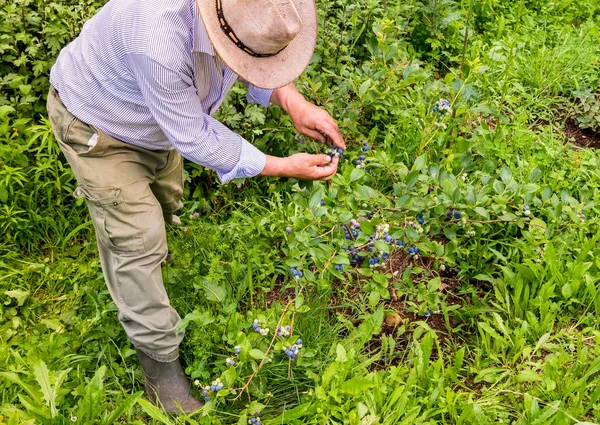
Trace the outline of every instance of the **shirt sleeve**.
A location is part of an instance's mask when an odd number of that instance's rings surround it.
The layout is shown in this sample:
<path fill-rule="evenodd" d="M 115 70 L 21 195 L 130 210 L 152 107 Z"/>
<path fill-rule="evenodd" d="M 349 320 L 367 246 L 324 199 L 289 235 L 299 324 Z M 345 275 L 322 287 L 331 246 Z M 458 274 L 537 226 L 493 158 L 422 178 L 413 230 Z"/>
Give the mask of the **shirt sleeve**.
<path fill-rule="evenodd" d="M 259 88 L 255 86 L 240 78 L 240 81 L 248 88 L 247 97 L 248 102 L 254 104 L 259 104 L 265 107 L 269 107 L 271 103 L 270 101 L 273 91 L 274 90 L 269 89 L 265 89 Z"/>
<path fill-rule="evenodd" d="M 264 169 L 266 162 L 265 154 L 221 123 L 203 111 L 202 105 L 190 78 L 178 71 L 169 68 L 144 55 L 133 54 L 128 56 L 129 67 L 137 82 L 150 112 L 173 146 L 186 159 L 216 171 L 220 182 L 225 183 L 235 178 L 254 177 Z"/>

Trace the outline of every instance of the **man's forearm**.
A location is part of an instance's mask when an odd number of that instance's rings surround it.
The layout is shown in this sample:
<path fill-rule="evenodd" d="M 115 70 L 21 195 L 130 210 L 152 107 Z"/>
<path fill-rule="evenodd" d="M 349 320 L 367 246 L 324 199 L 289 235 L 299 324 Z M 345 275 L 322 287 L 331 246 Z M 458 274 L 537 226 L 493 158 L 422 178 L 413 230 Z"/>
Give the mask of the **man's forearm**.
<path fill-rule="evenodd" d="M 272 177 L 286 177 L 287 162 L 286 158 L 282 158 L 266 155 L 266 163 L 264 168 L 260 174 L 261 176 Z"/>
<path fill-rule="evenodd" d="M 291 83 L 285 86 L 274 90 L 270 99 L 271 103 L 275 104 L 283 108 L 288 113 L 297 105 L 306 102 L 303 96 L 298 91 L 293 83 Z"/>

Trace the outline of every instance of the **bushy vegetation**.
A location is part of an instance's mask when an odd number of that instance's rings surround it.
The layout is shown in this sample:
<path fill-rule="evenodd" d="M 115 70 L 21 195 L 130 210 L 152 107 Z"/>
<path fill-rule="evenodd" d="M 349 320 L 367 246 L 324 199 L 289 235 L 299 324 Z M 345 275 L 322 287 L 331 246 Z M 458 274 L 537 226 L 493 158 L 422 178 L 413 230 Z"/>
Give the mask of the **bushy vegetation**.
<path fill-rule="evenodd" d="M 182 351 L 199 396 L 210 400 L 200 414 L 170 418 L 142 398 L 142 375 L 133 349 L 120 326 L 101 273 L 91 223 L 84 204 L 70 196 L 76 183 L 44 117 L 49 70 L 61 48 L 76 36 L 82 25 L 103 3 L 91 0 L 6 0 L 0 10 L 0 424 L 117 423 L 243 424 L 258 416 L 263 424 L 587 424 L 600 422 L 600 296 L 599 155 L 594 149 L 577 147 L 564 135 L 567 125 L 597 131 L 600 48 L 599 2 L 500 0 L 318 1 L 320 37 L 313 61 L 297 84 L 306 97 L 330 111 L 339 123 L 347 143 L 339 172 L 330 184 L 258 178 L 219 186 L 213 172 L 188 162 L 184 227 L 168 229 L 172 261 L 164 266 L 165 285 L 187 332 Z M 289 119 L 280 109 L 245 105 L 243 86 L 236 86 L 218 114 L 222 121 L 268 153 L 281 156 L 298 151 L 323 152 L 328 149 L 296 135 Z"/>

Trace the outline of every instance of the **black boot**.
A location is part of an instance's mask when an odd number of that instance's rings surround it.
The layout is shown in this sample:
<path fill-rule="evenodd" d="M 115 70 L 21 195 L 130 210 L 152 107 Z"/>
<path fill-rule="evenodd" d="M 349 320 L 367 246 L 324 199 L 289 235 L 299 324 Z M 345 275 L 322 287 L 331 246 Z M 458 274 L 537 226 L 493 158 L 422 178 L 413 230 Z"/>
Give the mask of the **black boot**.
<path fill-rule="evenodd" d="M 169 362 L 161 362 L 154 360 L 138 349 L 136 349 L 145 377 L 145 389 L 148 399 L 154 404 L 163 408 L 166 412 L 175 413 L 190 413 L 202 406 L 204 404 L 190 394 L 190 382 L 188 378 L 185 374 L 181 365 L 179 359 Z"/>

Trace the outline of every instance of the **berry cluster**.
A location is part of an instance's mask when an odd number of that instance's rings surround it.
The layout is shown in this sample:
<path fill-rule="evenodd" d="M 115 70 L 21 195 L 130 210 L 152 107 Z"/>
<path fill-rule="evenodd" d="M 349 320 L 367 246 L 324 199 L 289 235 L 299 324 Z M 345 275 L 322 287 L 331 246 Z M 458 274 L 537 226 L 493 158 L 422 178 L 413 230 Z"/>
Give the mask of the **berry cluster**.
<path fill-rule="evenodd" d="M 439 99 L 439 100 L 436 104 L 433 109 L 434 112 L 437 112 L 441 114 L 446 114 L 450 112 L 451 110 L 451 104 L 445 99 Z"/>
<path fill-rule="evenodd" d="M 363 232 L 360 230 L 360 224 L 353 219 L 355 224 L 351 221 L 350 226 L 343 226 L 342 228 L 344 232 L 345 236 L 345 239 L 350 240 L 355 240 L 359 235 L 359 234 Z"/>
<path fill-rule="evenodd" d="M 229 366 L 235 366 L 236 363 L 234 359 L 230 357 L 229 356 L 226 360 L 226 364 Z"/>
<path fill-rule="evenodd" d="M 269 334 L 269 328 L 261 328 L 258 318 L 253 321 L 253 328 L 255 331 L 256 332 L 263 336 L 265 336 Z"/>
<path fill-rule="evenodd" d="M 262 423 L 259 416 L 257 411 L 248 421 L 248 424 L 253 425 L 262 425 Z"/>
<path fill-rule="evenodd" d="M 291 360 L 294 360 L 298 358 L 299 352 L 299 351 L 302 347 L 302 340 L 298 339 L 295 344 L 294 344 L 290 347 L 289 348 L 284 346 L 282 350 Z"/>
<path fill-rule="evenodd" d="M 284 327 L 280 326 L 279 325 L 276 331 L 276 336 L 279 337 L 289 337 L 291 333 L 291 326 L 288 325 Z"/>
<path fill-rule="evenodd" d="M 526 216 L 530 216 L 531 214 L 530 208 L 526 203 L 523 207 L 524 215 Z"/>
<path fill-rule="evenodd" d="M 210 395 L 211 392 L 216 392 L 220 391 L 223 387 L 223 384 L 220 378 L 218 378 L 212 382 L 210 386 L 205 386 L 203 389 L 204 400 L 207 402 L 211 400 Z M 200 382 L 197 380 L 195 380 L 194 383 L 196 386 L 200 386 Z"/>
<path fill-rule="evenodd" d="M 296 278 L 300 278 L 303 277 L 303 272 L 296 269 L 297 268 L 291 267 L 290 266 L 290 271 L 292 275 Z"/>
<path fill-rule="evenodd" d="M 410 247 L 408 247 L 407 250 L 410 256 L 417 256 L 420 251 L 418 247 L 412 246 Z"/>
<path fill-rule="evenodd" d="M 460 212 L 451 208 L 446 214 L 447 218 L 457 220 L 461 219 L 462 215 Z"/>
<path fill-rule="evenodd" d="M 358 158 L 356 162 L 356 168 L 362 168 L 364 164 L 363 163 L 368 164 L 371 162 L 369 160 L 365 160 L 365 155 L 361 154 Z M 369 170 L 367 169 L 366 171 L 368 172 Z"/>
<path fill-rule="evenodd" d="M 366 151 L 370 150 L 370 147 L 367 142 L 364 142 L 362 149 L 363 152 L 368 152 Z"/>
<path fill-rule="evenodd" d="M 330 147 L 328 152 L 327 152 L 330 157 L 339 157 L 340 159 L 343 158 L 343 149 L 333 146 L 334 147 Z"/>

